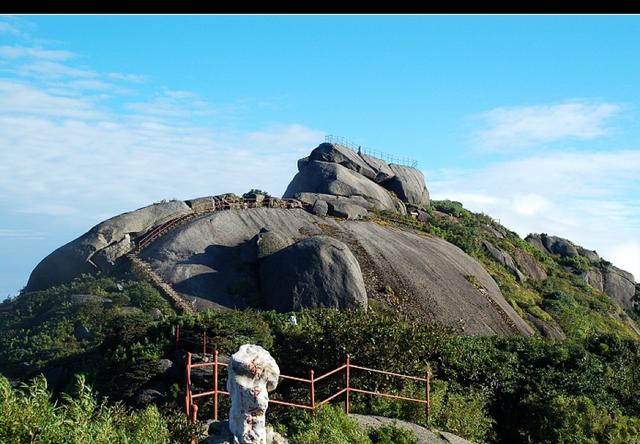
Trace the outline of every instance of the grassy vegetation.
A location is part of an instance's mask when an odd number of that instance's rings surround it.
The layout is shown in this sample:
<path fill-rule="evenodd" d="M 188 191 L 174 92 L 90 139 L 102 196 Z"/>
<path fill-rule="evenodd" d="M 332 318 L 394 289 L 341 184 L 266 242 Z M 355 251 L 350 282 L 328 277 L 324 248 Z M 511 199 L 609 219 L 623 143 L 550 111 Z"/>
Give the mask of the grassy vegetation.
<path fill-rule="evenodd" d="M 127 443 L 135 444 L 178 443 L 185 443 L 195 430 L 182 415 L 171 418 L 163 417 L 154 405 L 137 411 L 126 408 L 120 404 L 109 405 L 104 400 L 100 401 L 86 384 L 84 377 L 77 377 L 73 392 L 62 396 L 58 402 L 52 400 L 43 377 L 39 377 L 20 389 L 13 389 L 7 379 L 0 375 L 0 442 L 7 444 L 40 443 L 72 444 Z"/>
<path fill-rule="evenodd" d="M 158 442 L 171 442 L 170 431 L 186 436 L 191 432 L 172 412 L 179 410 L 182 382 L 176 379 L 159 409 L 129 410 L 114 401 L 130 402 L 134 393 L 158 376 L 157 360 L 169 357 L 179 364 L 181 358 L 173 350 L 173 326 L 206 331 L 208 339 L 224 354 L 232 353 L 245 342 L 260 344 L 273 354 L 285 374 L 305 376 L 312 367 L 318 374 L 341 365 L 347 352 L 356 364 L 422 376 L 427 365 L 433 368 L 431 427 L 452 432 L 476 442 L 507 443 L 639 443 L 640 402 L 635 394 L 640 390 L 640 344 L 611 299 L 586 284 L 580 274 L 598 265 L 543 254 L 486 215 L 471 213 L 454 202 L 434 202 L 429 223 L 421 229 L 451 241 L 479 261 L 494 278 L 505 297 L 522 316 L 531 315 L 563 330 L 568 339 L 557 343 L 536 337 L 466 337 L 442 326 L 417 324 L 384 306 L 366 313 L 319 309 L 296 313 L 297 325 L 290 325 L 289 314 L 227 310 L 177 316 L 157 291 L 147 283 L 102 276 L 84 276 L 68 284 L 20 296 L 0 305 L 0 372 L 12 379 L 34 380 L 28 388 L 12 389 L 6 379 L 0 378 L 0 442 L 145 442 L 147 434 L 154 433 Z M 292 443 L 413 443 L 411 435 L 391 428 L 366 436 L 339 409 L 327 408 L 312 416 L 274 406 L 269 419 L 290 437 Z M 517 250 L 530 254 L 549 277 L 543 281 L 518 282 L 512 272 L 491 258 L 481 246 L 484 238 L 512 256 Z M 353 411 L 424 423 L 426 419 L 421 405 L 353 395 Z M 374 375 L 353 373 L 353 384 L 366 389 L 401 393 L 414 397 L 424 397 L 423 386 Z M 274 396 L 307 402 L 307 388 L 283 382 Z M 342 387 L 341 379 L 329 378 L 317 387 L 318 399 Z M 32 379 L 42 372 L 57 382 L 51 399 L 41 378 Z M 18 408 L 30 411 L 21 426 L 18 422 Z M 73 431 L 69 425 L 72 417 L 81 424 Z M 390 286 L 385 292 L 391 297 L 396 293 Z M 502 238 L 495 237 L 491 230 L 502 232 Z M 97 392 L 91 395 L 84 380 Z M 95 433 L 99 428 L 106 431 L 102 437 Z M 77 393 L 71 398 L 59 392 Z M 156 307 L 163 316 L 152 313 Z"/>
<path fill-rule="evenodd" d="M 627 337 L 638 337 L 627 323 L 621 320 L 621 310 L 609 297 L 587 285 L 582 276 L 585 271 L 599 269 L 600 264 L 591 264 L 585 256 L 565 257 L 544 254 L 487 215 L 474 213 L 463 208 L 459 203 L 444 200 L 431 202 L 430 218 L 427 224 L 417 224 L 416 228 L 451 242 L 479 261 L 497 283 L 506 299 L 523 318 L 528 314 L 558 327 L 570 337 L 584 338 L 590 335 L 614 333 Z M 512 255 L 518 250 L 532 256 L 549 277 L 543 281 L 529 279 L 523 283 L 517 281 L 513 273 L 495 260 L 482 248 L 482 240 L 487 240 L 502 250 Z M 399 216 L 388 217 L 382 212 L 375 217 L 382 223 L 391 224 L 398 223 Z M 634 319 L 640 319 L 639 313 L 629 312 Z M 407 221 L 416 222 L 406 216 Z M 473 285 L 474 278 L 468 277 Z M 501 238 L 495 236 L 495 232 L 499 233 Z M 637 298 L 640 302 L 640 288 Z"/>

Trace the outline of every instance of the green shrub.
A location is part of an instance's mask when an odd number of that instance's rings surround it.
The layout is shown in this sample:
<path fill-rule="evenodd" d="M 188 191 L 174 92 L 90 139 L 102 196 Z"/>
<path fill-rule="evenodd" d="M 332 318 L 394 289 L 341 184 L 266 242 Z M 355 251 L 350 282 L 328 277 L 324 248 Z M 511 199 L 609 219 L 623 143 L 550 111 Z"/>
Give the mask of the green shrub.
<path fill-rule="evenodd" d="M 21 390 L 14 390 L 7 379 L 0 376 L 0 442 L 8 444 L 35 443 L 141 443 L 170 443 L 170 434 L 166 422 L 155 407 L 150 407 L 137 411 L 131 411 L 118 404 L 111 406 L 96 399 L 82 377 L 76 379 L 76 390 L 73 396 L 63 394 L 62 401 L 58 404 L 51 400 L 44 378 L 40 377 Z M 180 439 L 188 438 L 183 435 Z"/>
<path fill-rule="evenodd" d="M 388 424 L 369 432 L 369 437 L 373 444 L 420 444 L 412 431 L 401 427 L 395 424 Z"/>
<path fill-rule="evenodd" d="M 371 441 L 366 434 L 361 431 L 358 424 L 352 419 L 348 417 L 340 407 L 322 406 L 313 414 L 302 412 L 298 413 L 293 419 L 289 428 L 289 439 L 292 444 L 371 444 Z"/>

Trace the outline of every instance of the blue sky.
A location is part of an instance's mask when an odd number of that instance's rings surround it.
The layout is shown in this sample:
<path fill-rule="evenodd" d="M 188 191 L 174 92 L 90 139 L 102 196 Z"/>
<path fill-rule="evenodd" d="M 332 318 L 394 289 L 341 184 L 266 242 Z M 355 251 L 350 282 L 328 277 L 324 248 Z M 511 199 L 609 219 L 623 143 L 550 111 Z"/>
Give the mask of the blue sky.
<path fill-rule="evenodd" d="M 261 188 L 280 195 L 297 169 L 295 160 L 309 152 L 329 133 L 346 136 L 361 144 L 418 160 L 433 198 L 456 198 L 472 210 L 485 212 L 522 235 L 538 231 L 569 237 L 640 277 L 640 56 L 639 16 L 464 16 L 252 16 L 6 16 L 0 18 L 0 297 L 18 292 L 26 282 L 31 269 L 51 250 L 75 238 L 103 219 L 163 199 L 191 197 Z"/>

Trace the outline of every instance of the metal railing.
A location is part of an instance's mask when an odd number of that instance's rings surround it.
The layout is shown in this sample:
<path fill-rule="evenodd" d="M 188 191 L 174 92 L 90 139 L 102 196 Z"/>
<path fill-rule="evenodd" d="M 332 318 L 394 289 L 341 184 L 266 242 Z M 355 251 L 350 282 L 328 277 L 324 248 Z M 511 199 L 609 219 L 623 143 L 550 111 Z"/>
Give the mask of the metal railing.
<path fill-rule="evenodd" d="M 387 163 L 392 163 L 417 168 L 418 164 L 417 160 L 407 157 L 396 156 L 368 147 L 360 145 L 344 137 L 335 135 L 325 135 L 325 142 L 341 146 L 349 149 L 357 153 L 377 158 L 386 162 Z"/>
<path fill-rule="evenodd" d="M 316 377 L 313 369 L 309 370 L 309 377 L 305 378 L 281 374 L 280 379 L 308 385 L 309 403 L 287 401 L 279 399 L 270 399 L 268 403 L 313 411 L 321 406 L 329 403 L 344 394 L 344 407 L 347 414 L 350 410 L 350 394 L 355 393 L 423 404 L 425 409 L 425 421 L 428 426 L 430 414 L 430 386 L 432 374 L 429 365 L 425 370 L 424 376 L 414 376 L 356 365 L 351 363 L 351 355 L 347 354 L 343 365 Z M 213 361 L 193 363 L 192 358 L 192 353 L 187 352 L 185 403 L 185 411 L 188 418 L 193 422 L 197 422 L 199 409 L 196 400 L 207 397 L 213 397 L 213 420 L 219 420 L 219 411 L 220 395 L 229 396 L 229 392 L 220 389 L 219 378 L 221 369 L 227 369 L 229 364 L 220 361 L 219 351 L 215 349 L 212 354 Z M 415 381 L 424 384 L 424 398 L 415 398 L 384 392 L 367 390 L 353 385 L 352 370 L 383 375 L 393 378 Z M 212 380 L 210 386 L 214 389 L 196 393 L 193 392 L 191 373 L 193 369 L 212 367 Z M 344 387 L 328 395 L 322 400 L 316 401 L 317 383 L 335 375 L 343 375 Z M 186 336 L 195 337 L 191 331 L 181 337 L 179 328 L 177 330 L 176 343 L 183 342 L 194 343 L 198 342 L 186 338 Z M 202 346 L 202 350 L 206 355 L 207 347 L 207 340 L 206 331 L 199 334 L 203 342 L 197 346 Z"/>

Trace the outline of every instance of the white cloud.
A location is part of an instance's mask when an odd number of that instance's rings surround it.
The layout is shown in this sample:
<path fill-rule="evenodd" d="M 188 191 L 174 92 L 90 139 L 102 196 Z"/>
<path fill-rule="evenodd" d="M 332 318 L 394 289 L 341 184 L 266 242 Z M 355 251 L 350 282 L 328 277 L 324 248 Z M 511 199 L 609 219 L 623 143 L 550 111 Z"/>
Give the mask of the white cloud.
<path fill-rule="evenodd" d="M 6 22 L 0 22 L 0 33 L 4 33 L 8 34 L 19 35 L 21 34 L 21 31 L 16 27 Z"/>
<path fill-rule="evenodd" d="M 475 142 L 481 147 L 488 150 L 506 150 L 521 147 L 530 146 L 540 143 L 547 143 L 566 138 L 583 139 L 591 139 L 608 134 L 611 130 L 606 124 L 608 120 L 620 111 L 621 107 L 615 104 L 607 103 L 597 103 L 581 101 L 570 101 L 566 103 L 519 107 L 506 107 L 496 108 L 484 113 L 479 116 L 482 128 L 475 134 Z"/>
<path fill-rule="evenodd" d="M 640 241 L 640 205 L 637 192 L 640 187 L 640 149 L 608 152 L 569 152 L 527 157 L 516 160 L 499 162 L 474 170 L 449 170 L 428 172 L 427 177 L 435 178 L 428 183 L 432 196 L 436 199 L 447 198 L 460 201 L 468 208 L 488 214 L 496 218 L 507 227 L 516 231 L 523 237 L 532 232 L 544 232 L 565 237 L 587 248 L 595 249 L 616 265 L 633 273 L 636 277 L 640 276 L 640 269 L 636 247 Z"/>
<path fill-rule="evenodd" d="M 71 52 L 63 50 L 51 50 L 40 48 L 28 47 L 16 45 L 14 46 L 4 45 L 0 47 L 0 57 L 10 59 L 27 58 L 31 58 L 55 61 L 61 61 L 68 60 L 76 56 Z M 0 23 L 0 31 L 1 29 L 2 22 Z"/>
<path fill-rule="evenodd" d="M 41 80 L 53 80 L 65 78 L 74 78 L 89 79 L 98 77 L 98 74 L 94 71 L 89 69 L 72 67 L 66 64 L 55 61 L 41 59 L 25 64 L 17 68 L 16 71 L 19 74 L 37 78 Z"/>
<path fill-rule="evenodd" d="M 76 98 L 53 94 L 47 91 L 24 82 L 0 79 L 0 117 L 5 123 L 13 121 L 20 127 L 26 122 L 17 117 L 18 114 L 24 114 L 62 118 L 74 118 L 87 119 L 100 117 L 102 113 L 97 109 L 91 98 Z M 7 126 L 4 137 L 12 138 L 13 130 Z"/>
<path fill-rule="evenodd" d="M 636 281 L 640 281 L 640 241 L 630 241 L 632 242 L 627 242 L 617 245 L 613 245 L 608 248 L 605 253 L 609 260 L 615 264 L 626 264 L 626 269 L 632 273 Z"/>

